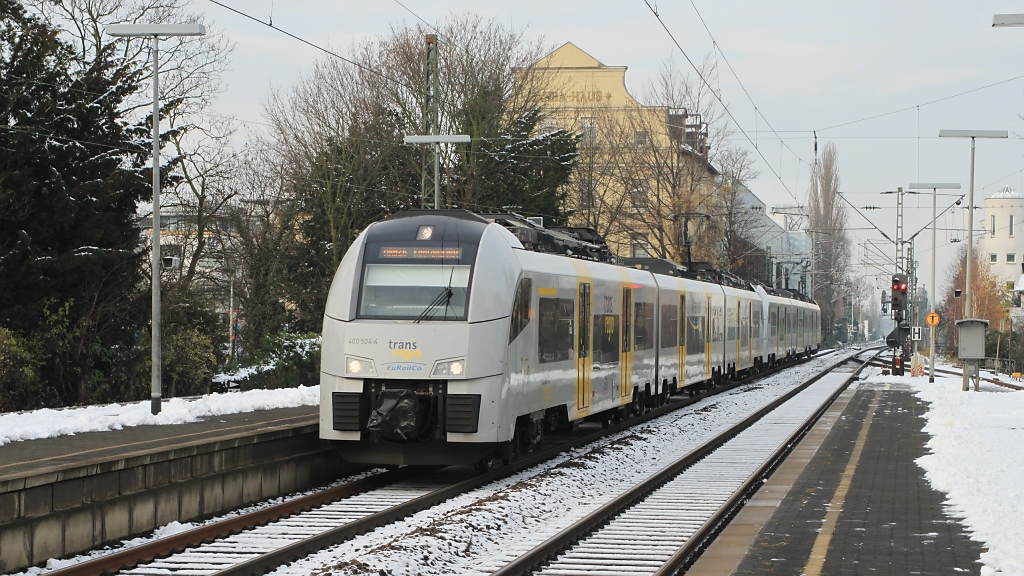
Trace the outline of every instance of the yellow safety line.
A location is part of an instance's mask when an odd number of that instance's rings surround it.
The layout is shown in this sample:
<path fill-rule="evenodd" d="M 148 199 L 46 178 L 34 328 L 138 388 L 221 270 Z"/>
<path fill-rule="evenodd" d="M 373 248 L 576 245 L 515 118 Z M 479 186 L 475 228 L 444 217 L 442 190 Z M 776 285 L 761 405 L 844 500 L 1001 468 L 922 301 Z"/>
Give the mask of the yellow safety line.
<path fill-rule="evenodd" d="M 876 391 L 865 419 L 862 425 L 848 463 L 842 475 L 838 486 L 831 501 L 822 526 L 815 540 L 807 563 L 802 573 L 806 576 L 820 576 L 834 531 L 852 481 L 853 474 L 860 459 L 874 413 L 877 407 L 880 393 Z"/>

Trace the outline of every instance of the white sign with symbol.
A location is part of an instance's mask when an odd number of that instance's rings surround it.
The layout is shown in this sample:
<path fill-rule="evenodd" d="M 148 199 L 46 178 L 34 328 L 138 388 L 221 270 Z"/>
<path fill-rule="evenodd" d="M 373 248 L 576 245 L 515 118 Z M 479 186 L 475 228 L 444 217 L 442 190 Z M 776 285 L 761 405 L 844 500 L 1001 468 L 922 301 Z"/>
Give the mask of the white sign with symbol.
<path fill-rule="evenodd" d="M 922 329 L 919 325 L 914 327 L 912 327 L 912 331 L 911 338 L 912 341 L 922 341 Z"/>

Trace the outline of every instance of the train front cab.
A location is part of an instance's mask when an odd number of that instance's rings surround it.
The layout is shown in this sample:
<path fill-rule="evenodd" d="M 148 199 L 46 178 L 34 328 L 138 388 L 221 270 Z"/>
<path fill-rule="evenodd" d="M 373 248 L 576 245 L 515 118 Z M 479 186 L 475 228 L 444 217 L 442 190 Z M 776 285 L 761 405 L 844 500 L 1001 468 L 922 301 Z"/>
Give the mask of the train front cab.
<path fill-rule="evenodd" d="M 339 266 L 328 298 L 322 340 L 320 437 L 332 442 L 346 460 L 357 463 L 392 464 L 474 463 L 509 439 L 501 433 L 511 429 L 507 413 L 501 409 L 507 393 L 503 367 L 505 348 L 493 344 L 506 341 L 509 333 L 509 312 L 519 271 L 512 251 L 521 244 L 503 228 L 459 212 L 457 217 L 440 212 L 399 217 L 373 224 L 357 238 Z"/>

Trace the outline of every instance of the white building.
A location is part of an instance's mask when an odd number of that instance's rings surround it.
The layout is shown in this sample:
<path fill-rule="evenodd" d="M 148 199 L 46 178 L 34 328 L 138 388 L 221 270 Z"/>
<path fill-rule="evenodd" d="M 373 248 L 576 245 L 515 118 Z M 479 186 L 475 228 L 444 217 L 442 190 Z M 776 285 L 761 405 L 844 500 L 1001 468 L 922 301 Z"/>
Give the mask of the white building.
<path fill-rule="evenodd" d="M 985 200 L 985 232 L 978 244 L 979 256 L 987 261 L 993 272 L 1007 289 L 1013 290 L 1015 284 L 1022 275 L 1021 265 L 1024 261 L 1024 222 L 1024 195 L 1015 191 L 1010 186 L 1006 186 Z"/>
<path fill-rule="evenodd" d="M 813 288 L 809 273 L 811 260 L 811 239 L 807 232 L 788 224 L 784 215 L 769 215 L 766 204 L 744 185 L 740 184 L 738 204 L 749 208 L 754 214 L 754 218 L 746 223 L 741 234 L 747 241 L 762 249 L 766 250 L 773 264 L 772 276 L 774 287 L 797 289 L 809 294 Z"/>

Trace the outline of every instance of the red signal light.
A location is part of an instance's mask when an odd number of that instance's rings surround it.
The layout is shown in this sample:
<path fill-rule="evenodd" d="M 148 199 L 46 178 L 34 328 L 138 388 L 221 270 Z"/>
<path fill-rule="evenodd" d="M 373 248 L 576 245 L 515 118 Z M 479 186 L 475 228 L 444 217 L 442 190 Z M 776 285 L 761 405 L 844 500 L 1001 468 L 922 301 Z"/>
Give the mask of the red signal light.
<path fill-rule="evenodd" d="M 905 284 L 906 283 L 900 285 L 900 289 L 904 291 L 907 290 L 908 286 L 909 285 Z"/>

